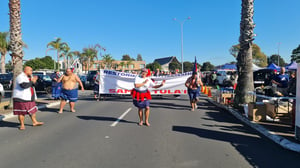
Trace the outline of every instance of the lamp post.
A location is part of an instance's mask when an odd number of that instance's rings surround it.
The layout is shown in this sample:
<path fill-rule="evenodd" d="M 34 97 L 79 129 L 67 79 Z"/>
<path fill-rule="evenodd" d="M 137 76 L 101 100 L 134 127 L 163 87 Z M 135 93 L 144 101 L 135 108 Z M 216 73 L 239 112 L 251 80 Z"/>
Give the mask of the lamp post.
<path fill-rule="evenodd" d="M 182 21 L 178 21 L 175 17 L 173 20 L 179 23 L 181 27 L 181 64 L 182 74 L 184 72 L 183 67 L 183 26 L 186 21 L 191 19 L 191 17 L 189 17 L 185 19 Z"/>
<path fill-rule="evenodd" d="M 281 43 L 279 41 L 278 46 L 278 66 L 280 66 L 279 61 L 279 60 L 280 54 L 279 56 L 280 52 L 280 45 Z"/>

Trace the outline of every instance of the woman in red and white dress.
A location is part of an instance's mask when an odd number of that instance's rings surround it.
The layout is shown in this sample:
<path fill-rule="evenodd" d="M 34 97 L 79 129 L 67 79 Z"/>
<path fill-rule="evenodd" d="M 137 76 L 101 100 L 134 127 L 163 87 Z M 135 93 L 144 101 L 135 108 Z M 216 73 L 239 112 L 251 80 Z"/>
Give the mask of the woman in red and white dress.
<path fill-rule="evenodd" d="M 165 82 L 166 81 L 161 81 L 163 82 L 159 85 L 155 85 L 153 81 L 149 78 L 147 74 L 149 74 L 147 69 L 142 69 L 141 74 L 141 75 L 136 77 L 135 80 L 134 84 L 134 88 L 131 93 L 133 99 L 133 103 L 138 109 L 139 118 L 140 120 L 139 124 L 141 127 L 144 123 L 143 116 L 143 109 L 146 109 L 144 110 L 145 116 L 145 125 L 150 126 L 149 120 L 150 108 L 150 100 L 152 99 L 151 96 L 150 91 L 148 90 L 150 87 L 153 88 L 159 88 L 163 86 Z"/>

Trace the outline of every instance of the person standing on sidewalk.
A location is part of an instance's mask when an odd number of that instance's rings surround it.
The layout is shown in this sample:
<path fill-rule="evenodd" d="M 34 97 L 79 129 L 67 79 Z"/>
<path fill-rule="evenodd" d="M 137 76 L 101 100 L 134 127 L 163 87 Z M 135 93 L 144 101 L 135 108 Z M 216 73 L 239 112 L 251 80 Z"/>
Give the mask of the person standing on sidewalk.
<path fill-rule="evenodd" d="M 36 113 L 38 110 L 35 101 L 37 97 L 35 91 L 34 86 L 38 78 L 37 76 L 32 77 L 32 68 L 28 66 L 24 67 L 24 72 L 23 72 L 17 76 L 16 81 L 15 87 L 13 91 L 13 111 L 14 115 L 18 115 L 18 120 L 19 118 L 20 125 L 19 129 L 21 130 L 25 130 L 24 119 L 25 119 L 25 115 L 29 115 L 31 118 L 34 127 L 35 126 L 40 126 L 44 124 L 43 122 L 38 122 L 36 118 Z"/>
<path fill-rule="evenodd" d="M 165 82 L 165 80 L 159 85 L 155 85 L 153 81 L 147 76 L 148 72 L 148 70 L 146 69 L 142 69 L 140 77 L 139 75 L 135 78 L 134 87 L 132 90 L 131 94 L 133 99 L 133 103 L 138 109 L 138 113 L 140 121 L 139 124 L 141 127 L 144 123 L 143 122 L 143 109 L 145 109 L 145 122 L 146 126 L 150 126 L 149 122 L 150 106 L 151 95 L 149 90 L 147 89 L 151 87 L 154 88 L 159 88 L 163 86 Z"/>
<path fill-rule="evenodd" d="M 56 73 L 55 71 L 55 73 L 51 75 L 52 83 L 52 95 L 53 99 L 55 99 L 56 100 L 60 98 L 61 91 L 62 87 L 61 89 L 62 85 L 61 82 L 58 82 L 58 78 L 59 79 L 61 75 L 60 74 L 58 70 Z"/>
<path fill-rule="evenodd" d="M 63 113 L 63 109 L 67 102 L 68 101 L 69 101 L 70 107 L 70 111 L 72 112 L 76 112 L 74 108 L 75 107 L 75 103 L 78 99 L 78 87 L 77 82 L 81 86 L 81 90 L 84 91 L 84 88 L 82 83 L 79 77 L 76 74 L 75 75 L 69 67 L 66 71 L 66 73 L 59 78 L 58 82 L 62 82 L 62 91 L 61 95 L 62 101 L 61 99 L 60 109 L 58 113 Z"/>

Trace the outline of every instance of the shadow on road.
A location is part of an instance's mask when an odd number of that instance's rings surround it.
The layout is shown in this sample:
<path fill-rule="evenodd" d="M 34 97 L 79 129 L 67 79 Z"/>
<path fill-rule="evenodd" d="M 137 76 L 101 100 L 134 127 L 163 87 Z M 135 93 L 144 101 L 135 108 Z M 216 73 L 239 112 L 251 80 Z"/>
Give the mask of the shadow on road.
<path fill-rule="evenodd" d="M 95 116 L 76 116 L 80 119 L 85 120 L 93 120 L 104 121 L 108 121 L 113 122 L 119 119 L 112 117 Z M 124 120 L 123 119 L 118 122 L 129 123 L 133 123 L 137 124 L 137 122 L 135 122 Z"/>
<path fill-rule="evenodd" d="M 4 121 L 0 121 L 0 129 L 2 127 L 13 128 L 17 128 L 21 125 L 17 122 L 14 122 Z M 33 125 L 25 124 L 25 126 L 31 126 Z"/>
<path fill-rule="evenodd" d="M 173 103 L 159 102 L 151 102 L 150 105 L 151 108 L 164 108 L 168 109 L 181 110 L 189 110 L 190 108 L 190 106 L 186 105 L 177 104 Z"/>
<path fill-rule="evenodd" d="M 249 136 L 245 135 L 231 133 L 218 131 L 192 127 L 184 126 L 173 126 L 172 131 L 179 132 L 183 133 L 196 135 L 200 137 L 219 141 L 228 142 L 241 154 L 242 154 L 247 161 L 254 167 L 284 167 L 288 165 L 296 165 L 300 163 L 299 158 L 300 155 L 296 154 L 296 153 L 285 150 L 275 145 L 270 141 L 265 141 L 258 137 Z M 274 145 L 273 147 L 264 147 L 270 145 Z"/>

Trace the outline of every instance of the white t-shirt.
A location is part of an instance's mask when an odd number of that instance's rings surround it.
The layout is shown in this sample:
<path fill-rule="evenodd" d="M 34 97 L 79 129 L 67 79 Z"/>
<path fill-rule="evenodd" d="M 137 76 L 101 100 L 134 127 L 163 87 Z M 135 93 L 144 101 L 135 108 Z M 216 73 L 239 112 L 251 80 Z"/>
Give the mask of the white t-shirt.
<path fill-rule="evenodd" d="M 141 91 L 145 91 L 150 87 L 154 86 L 155 85 L 153 81 L 149 78 L 148 77 L 146 78 L 142 78 L 138 76 L 135 78 L 135 80 L 134 84 L 140 84 L 144 82 L 144 81 L 148 79 L 147 83 L 141 87 L 137 88 L 135 88 L 136 90 Z"/>

